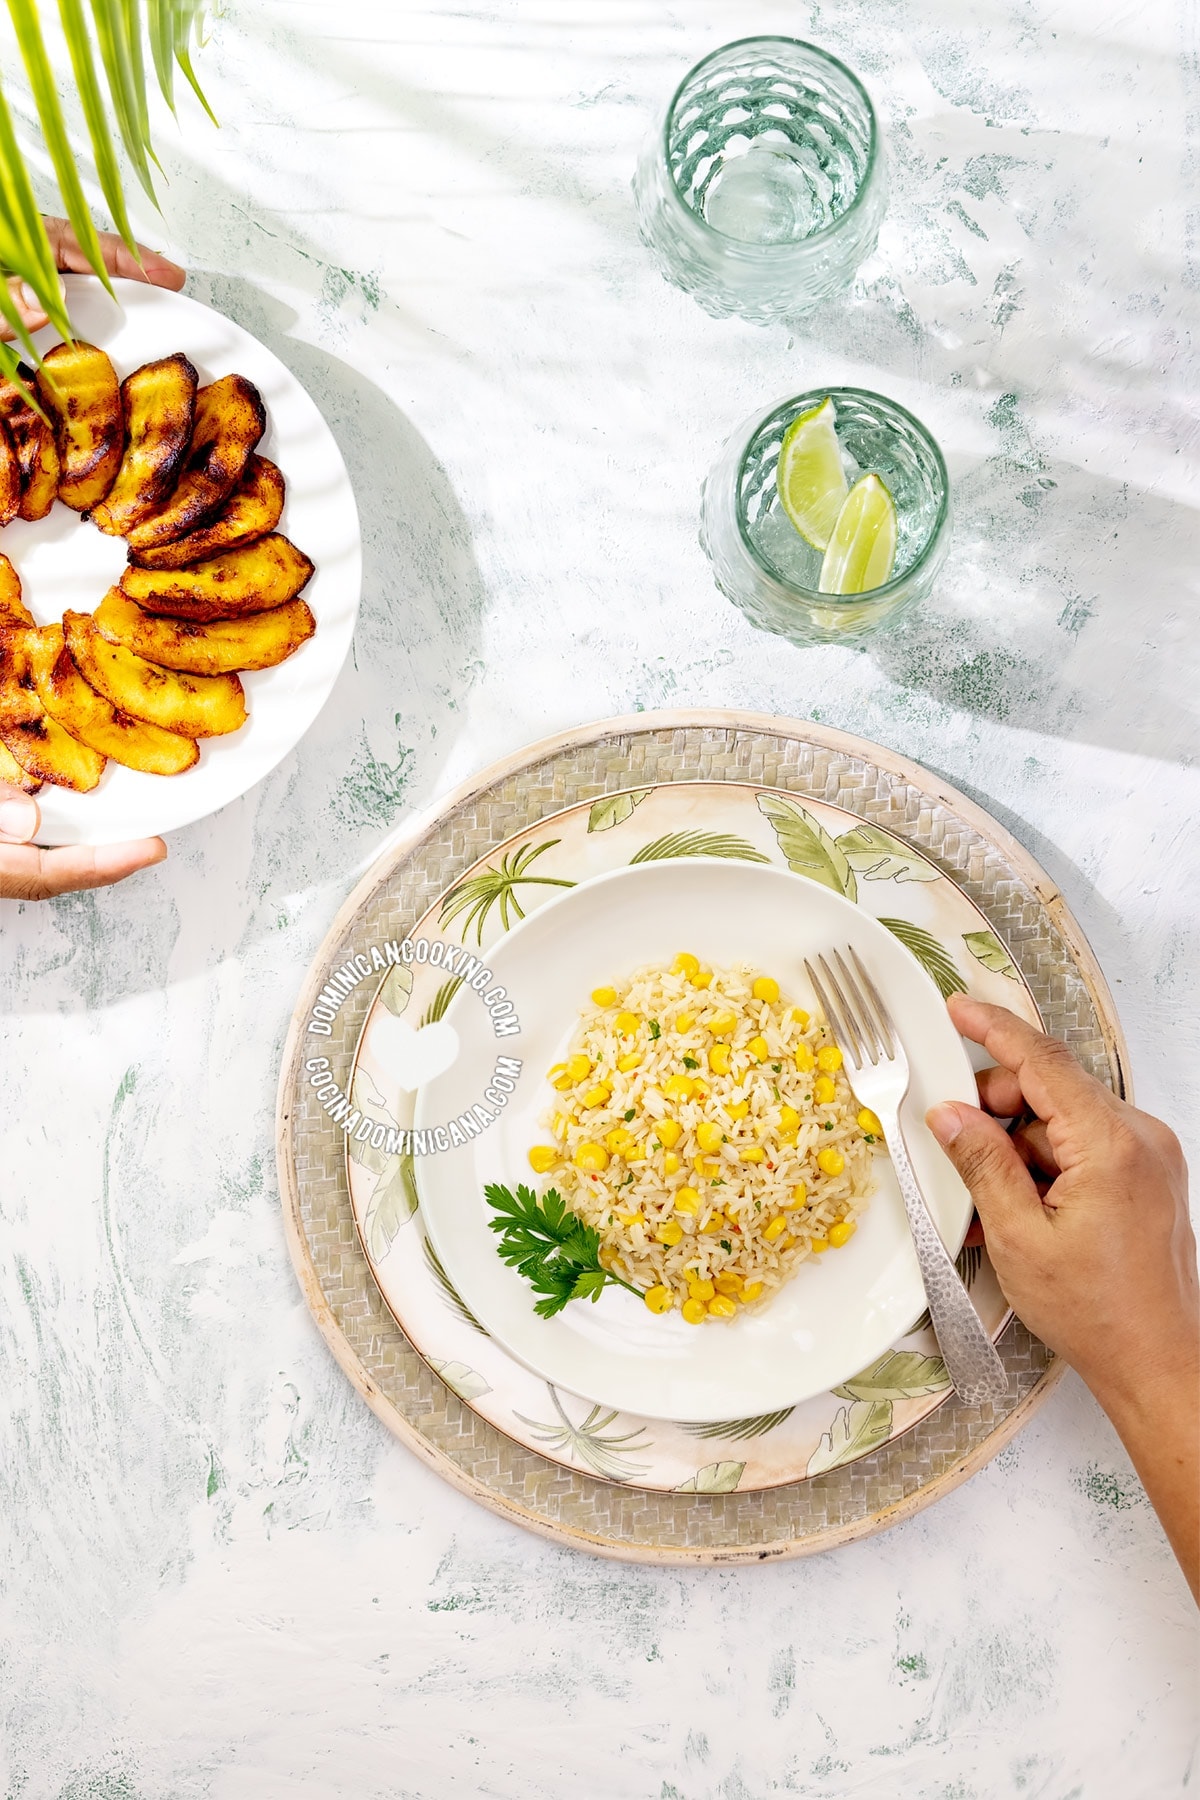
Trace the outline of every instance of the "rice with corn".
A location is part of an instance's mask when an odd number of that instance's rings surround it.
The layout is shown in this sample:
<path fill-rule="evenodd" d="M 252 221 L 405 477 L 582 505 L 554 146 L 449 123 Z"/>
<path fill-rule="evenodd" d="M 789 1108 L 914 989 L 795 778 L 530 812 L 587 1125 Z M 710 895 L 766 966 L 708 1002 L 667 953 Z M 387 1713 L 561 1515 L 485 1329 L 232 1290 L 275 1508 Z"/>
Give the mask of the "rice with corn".
<path fill-rule="evenodd" d="M 883 1146 L 876 1118 L 855 1104 L 841 1067 L 842 1057 L 821 1020 L 782 998 L 777 982 L 742 965 L 710 971 L 685 951 L 668 967 L 647 966 L 622 985 L 594 990 L 564 1063 L 549 1071 L 557 1102 L 545 1119 L 551 1139 L 529 1152 L 530 1163 L 601 1236 L 601 1261 L 642 1290 L 654 1312 L 679 1307 L 688 1323 L 734 1317 L 741 1307 L 765 1303 L 806 1259 L 847 1243 L 874 1187 L 872 1153 Z"/>

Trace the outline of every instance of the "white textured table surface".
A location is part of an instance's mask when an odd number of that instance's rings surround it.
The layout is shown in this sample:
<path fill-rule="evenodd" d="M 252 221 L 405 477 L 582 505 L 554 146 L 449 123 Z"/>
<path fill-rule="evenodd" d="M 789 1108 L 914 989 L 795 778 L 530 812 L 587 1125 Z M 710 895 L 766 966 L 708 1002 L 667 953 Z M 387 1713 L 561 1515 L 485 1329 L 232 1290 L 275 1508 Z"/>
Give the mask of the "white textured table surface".
<path fill-rule="evenodd" d="M 1128 1032 L 1140 1098 L 1192 1136 L 1199 1065 L 1197 535 L 1195 170 L 1182 145 L 1200 104 L 1187 6 L 939 0 L 829 7 L 729 0 L 228 0 L 201 66 L 222 130 L 187 109 L 162 135 L 166 222 L 139 224 L 190 261 L 193 291 L 259 334 L 311 388 L 343 447 L 363 514 L 367 577 L 355 655 L 318 726 L 270 781 L 175 841 L 169 864 L 114 891 L 0 912 L 6 1104 L 0 1279 L 1 1791 L 12 1800 L 442 1800 L 761 1800 L 778 1793 L 834 1800 L 1138 1800 L 1192 1791 L 1196 1638 L 1186 1591 L 1112 1431 L 1073 1376 L 995 1465 L 907 1526 L 826 1558 L 746 1572 L 656 1572 L 589 1560 L 513 1531 L 444 1486 L 385 1434 L 335 1367 L 301 1303 L 284 1248 L 272 1159 L 272 1108 L 282 1036 L 302 973 L 336 907 L 393 824 L 484 761 L 552 728 L 632 708 L 695 702 L 807 715 L 879 740 L 943 772 L 994 810 L 1057 879 L 1106 966 Z M 888 126 L 893 196 L 879 251 L 853 293 L 797 336 L 711 321 L 657 279 L 635 237 L 627 179 L 649 118 L 690 61 L 749 28 L 812 35 L 864 74 Z M 928 421 L 948 453 L 958 505 L 954 549 L 934 601 L 903 637 L 803 653 L 755 632 L 714 592 L 695 538 L 698 484 L 728 430 L 761 400 L 847 380 L 891 393 Z"/>

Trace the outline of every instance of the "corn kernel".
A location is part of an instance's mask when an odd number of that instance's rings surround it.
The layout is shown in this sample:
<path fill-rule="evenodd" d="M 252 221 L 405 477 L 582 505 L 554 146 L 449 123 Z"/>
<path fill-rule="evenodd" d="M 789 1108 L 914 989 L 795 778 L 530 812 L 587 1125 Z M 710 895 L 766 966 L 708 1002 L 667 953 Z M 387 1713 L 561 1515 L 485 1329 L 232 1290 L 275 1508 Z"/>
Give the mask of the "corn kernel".
<path fill-rule="evenodd" d="M 749 1109 L 749 1102 L 744 1100 L 739 1102 L 729 1104 L 726 1109 L 732 1120 L 740 1120 L 747 1116 Z"/>
<path fill-rule="evenodd" d="M 705 1022 L 705 1029 L 711 1034 L 718 1037 L 726 1035 L 735 1029 L 737 1022 L 737 1017 L 735 1013 L 727 1011 L 713 1014 Z"/>
<path fill-rule="evenodd" d="M 768 1242 L 773 1242 L 782 1236 L 788 1226 L 784 1215 L 780 1214 L 775 1216 L 763 1230 L 763 1236 Z"/>
<path fill-rule="evenodd" d="M 537 1173 L 546 1173 L 559 1159 L 559 1153 L 554 1147 L 545 1145 L 535 1145 L 528 1151 L 528 1158 L 531 1168 Z"/>
<path fill-rule="evenodd" d="M 784 1104 L 781 1108 L 780 1124 L 782 1131 L 793 1131 L 797 1129 L 800 1123 L 800 1116 L 797 1110 L 790 1105 Z"/>
<path fill-rule="evenodd" d="M 640 1065 L 643 1059 L 640 1052 L 631 1052 L 619 1058 L 616 1065 L 618 1072 L 629 1073 Z"/>
<path fill-rule="evenodd" d="M 701 1233 L 707 1235 L 713 1235 L 727 1228 L 728 1222 L 723 1213 L 719 1212 L 713 1214 L 701 1228 Z"/>
<path fill-rule="evenodd" d="M 591 1059 L 583 1053 L 576 1053 L 569 1058 L 566 1065 L 566 1072 L 574 1083 L 579 1084 L 590 1074 L 593 1066 Z"/>
<path fill-rule="evenodd" d="M 552 1128 L 555 1136 L 561 1138 L 565 1138 L 571 1122 L 570 1118 L 561 1112 L 554 1115 Z"/>
<path fill-rule="evenodd" d="M 699 1196 L 696 1190 L 689 1186 L 684 1186 L 676 1192 L 673 1203 L 675 1211 L 685 1216 L 691 1216 L 698 1212 L 700 1204 Z"/>
<path fill-rule="evenodd" d="M 670 1100 L 686 1101 L 691 1098 L 694 1085 L 692 1079 L 686 1075 L 676 1075 L 669 1078 L 663 1085 L 663 1095 Z"/>
<path fill-rule="evenodd" d="M 835 1045 L 825 1045 L 817 1051 L 817 1065 L 823 1071 L 829 1073 L 835 1072 L 841 1068 L 844 1060 L 842 1051 Z"/>
<path fill-rule="evenodd" d="M 625 1160 L 630 1163 L 646 1159 L 646 1151 L 643 1145 L 634 1143 L 624 1152 Z"/>
<path fill-rule="evenodd" d="M 662 1284 L 657 1284 L 644 1293 L 644 1303 L 651 1312 L 657 1314 L 662 1314 L 672 1309 L 674 1302 L 674 1295 L 670 1287 Z"/>
<path fill-rule="evenodd" d="M 681 1312 L 684 1319 L 689 1325 L 698 1325 L 703 1322 L 707 1315 L 707 1308 L 705 1302 L 690 1298 L 682 1304 Z"/>
<path fill-rule="evenodd" d="M 616 1000 L 616 990 L 609 986 L 600 986 L 591 992 L 591 999 L 594 1004 L 601 1007 L 607 1007 L 613 1005 Z"/>
<path fill-rule="evenodd" d="M 606 1146 L 611 1153 L 623 1155 L 636 1141 L 632 1133 L 623 1127 L 617 1127 L 606 1134 L 604 1141 Z"/>
<path fill-rule="evenodd" d="M 735 1300 L 723 1295 L 716 1295 L 707 1305 L 707 1316 L 711 1318 L 725 1319 L 735 1317 L 737 1312 L 737 1306 Z"/>
<path fill-rule="evenodd" d="M 547 1071 L 546 1076 L 547 1080 L 553 1082 L 566 1073 L 567 1066 L 565 1062 L 560 1062 L 550 1067 Z"/>
<path fill-rule="evenodd" d="M 704 1100 L 709 1096 L 710 1090 L 706 1082 L 698 1077 L 692 1077 L 692 1098 L 696 1100 Z"/>
<path fill-rule="evenodd" d="M 854 1234 L 857 1228 L 855 1221 L 842 1220 L 832 1226 L 828 1233 L 828 1240 L 831 1246 L 836 1248 L 844 1246 Z"/>
<path fill-rule="evenodd" d="M 836 1084 L 830 1075 L 819 1075 L 814 1084 L 814 1099 L 819 1104 L 830 1104 L 836 1099 Z"/>
<path fill-rule="evenodd" d="M 677 1172 L 682 1165 L 679 1156 L 673 1151 L 664 1152 L 663 1161 L 663 1169 L 665 1174 L 669 1175 Z"/>
<path fill-rule="evenodd" d="M 598 1108 L 606 1105 L 611 1096 L 611 1088 L 605 1083 L 597 1083 L 581 1096 L 581 1104 L 588 1108 Z"/>
<path fill-rule="evenodd" d="M 761 1063 L 765 1061 L 769 1054 L 769 1047 L 766 1040 L 760 1034 L 751 1039 L 747 1047 L 748 1053 Z"/>
<path fill-rule="evenodd" d="M 788 1198 L 784 1203 L 786 1208 L 791 1209 L 804 1206 L 807 1200 L 807 1186 L 803 1181 L 794 1185 Z"/>
<path fill-rule="evenodd" d="M 677 954 L 672 965 L 671 973 L 689 978 L 695 974 L 700 968 L 699 959 L 690 953 L 682 952 Z"/>
<path fill-rule="evenodd" d="M 694 1014 L 688 1012 L 680 1012 L 674 1022 L 674 1028 L 680 1032 L 686 1032 L 690 1030 L 695 1022 Z"/>
<path fill-rule="evenodd" d="M 619 1212 L 617 1216 L 623 1225 L 630 1226 L 640 1223 L 644 1223 L 644 1216 L 641 1211 L 625 1212 Z"/>
<path fill-rule="evenodd" d="M 772 978 L 763 976 L 756 979 L 752 986 L 752 992 L 755 998 L 768 1004 L 772 1004 L 778 1001 L 780 994 L 779 983 Z"/>
<path fill-rule="evenodd" d="M 584 1142 L 579 1145 L 575 1153 L 574 1162 L 579 1169 L 586 1173 L 601 1173 L 607 1168 L 610 1158 L 604 1146 L 591 1142 Z"/>
<path fill-rule="evenodd" d="M 665 1118 L 655 1123 L 654 1130 L 659 1142 L 668 1150 L 673 1148 L 682 1134 L 682 1127 L 677 1121 Z"/>
<path fill-rule="evenodd" d="M 575 1085 L 569 1075 L 565 1073 L 552 1083 L 556 1091 L 565 1092 Z"/>
<path fill-rule="evenodd" d="M 817 1158 L 818 1166 L 826 1176 L 835 1177 L 841 1174 L 845 1167 L 845 1160 L 841 1152 L 831 1147 L 820 1151 Z"/>
<path fill-rule="evenodd" d="M 712 969 L 701 968 L 689 978 L 691 985 L 695 988 L 703 990 L 710 986 L 713 978 Z"/>
<path fill-rule="evenodd" d="M 631 1034 L 637 1030 L 641 1022 L 638 1015 L 627 1010 L 623 1010 L 617 1013 L 614 1022 L 616 1029 L 621 1033 L 625 1035 Z"/>
<path fill-rule="evenodd" d="M 811 1253 L 819 1255 L 823 1253 L 830 1247 L 828 1238 L 824 1237 L 813 1237 L 810 1241 L 809 1246 Z"/>
<path fill-rule="evenodd" d="M 876 1114 L 870 1108 L 862 1108 L 857 1115 L 857 1124 L 865 1134 L 882 1137 L 882 1125 Z"/>
<path fill-rule="evenodd" d="M 691 1278 L 688 1283 L 689 1297 L 707 1302 L 712 1300 L 716 1292 L 714 1282 L 709 1279 Z"/>
<path fill-rule="evenodd" d="M 790 1147 L 794 1147 L 798 1138 L 798 1130 L 792 1130 L 790 1131 L 783 1131 L 779 1134 L 781 1144 Z"/>
<path fill-rule="evenodd" d="M 766 1161 L 766 1152 L 760 1147 L 754 1146 L 739 1150 L 739 1160 L 744 1163 L 762 1163 Z"/>
<path fill-rule="evenodd" d="M 724 1135 L 719 1125 L 710 1121 L 704 1121 L 696 1128 L 696 1140 L 701 1150 L 708 1151 L 717 1150 L 721 1145 Z"/>
<path fill-rule="evenodd" d="M 791 1010 L 791 1019 L 803 1030 L 807 1029 L 810 1022 L 810 1014 L 802 1008 L 794 1006 Z"/>
<path fill-rule="evenodd" d="M 711 1072 L 718 1075 L 724 1075 L 729 1073 L 731 1064 L 731 1053 L 728 1045 L 721 1043 L 716 1043 L 707 1051 L 707 1063 Z"/>
<path fill-rule="evenodd" d="M 597 1260 L 603 1268 L 610 1271 L 615 1268 L 618 1260 L 618 1250 L 613 1246 L 602 1246 L 597 1253 Z"/>
<path fill-rule="evenodd" d="M 676 1220 L 668 1220 L 658 1228 L 655 1234 L 656 1241 L 668 1247 L 673 1247 L 681 1241 L 684 1235 L 683 1227 Z"/>
<path fill-rule="evenodd" d="M 727 1296 L 735 1296 L 741 1293 L 745 1279 L 733 1271 L 724 1273 L 718 1274 L 714 1279 L 714 1285 L 718 1293 Z"/>
<path fill-rule="evenodd" d="M 805 1042 L 801 1042 L 796 1047 L 794 1054 L 794 1059 L 797 1070 L 802 1073 L 808 1072 L 813 1068 L 815 1060 L 811 1047 Z"/>
<path fill-rule="evenodd" d="M 743 1303 L 748 1304 L 752 1303 L 762 1296 L 763 1288 L 762 1282 L 755 1281 L 744 1284 L 740 1297 Z"/>
<path fill-rule="evenodd" d="M 721 1165 L 719 1161 L 711 1160 L 701 1156 L 693 1157 L 693 1166 L 697 1173 L 703 1180 L 716 1180 L 721 1172 Z"/>

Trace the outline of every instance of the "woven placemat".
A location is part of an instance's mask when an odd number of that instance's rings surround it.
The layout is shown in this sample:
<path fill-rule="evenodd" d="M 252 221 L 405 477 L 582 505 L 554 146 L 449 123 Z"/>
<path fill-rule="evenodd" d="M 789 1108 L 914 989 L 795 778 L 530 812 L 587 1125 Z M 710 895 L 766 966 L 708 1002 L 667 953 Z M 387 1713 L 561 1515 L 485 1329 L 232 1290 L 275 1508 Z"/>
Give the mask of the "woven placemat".
<path fill-rule="evenodd" d="M 650 1493 L 569 1471 L 512 1442 L 452 1395 L 406 1340 L 379 1294 L 358 1238 L 346 1185 L 343 1137 L 303 1080 L 304 1024 L 329 972 L 365 945 L 402 935 L 465 869 L 515 832 L 566 806 L 624 788 L 682 780 L 719 780 L 783 789 L 839 805 L 917 845 L 971 897 L 1010 948 L 1041 1009 L 1048 1030 L 1068 1043 L 1083 1066 L 1124 1096 L 1127 1058 L 1112 1001 L 1092 953 L 1052 882 L 1007 832 L 965 796 L 887 750 L 807 722 L 720 712 L 669 712 L 608 721 L 547 740 L 482 772 L 405 830 L 347 901 L 318 954 L 294 1013 L 281 1076 L 277 1137 L 280 1183 L 290 1248 L 307 1302 L 340 1364 L 388 1428 L 444 1477 L 498 1513 L 549 1537 L 630 1561 L 718 1564 L 808 1554 L 879 1530 L 944 1495 L 997 1452 L 1047 1394 L 1064 1367 L 1015 1320 L 998 1346 L 1014 1382 L 1007 1402 L 970 1408 L 953 1399 L 869 1456 L 792 1486 L 723 1496 Z M 345 1001 L 322 1048 L 339 1082 L 347 1076 L 375 984 L 366 982 Z"/>

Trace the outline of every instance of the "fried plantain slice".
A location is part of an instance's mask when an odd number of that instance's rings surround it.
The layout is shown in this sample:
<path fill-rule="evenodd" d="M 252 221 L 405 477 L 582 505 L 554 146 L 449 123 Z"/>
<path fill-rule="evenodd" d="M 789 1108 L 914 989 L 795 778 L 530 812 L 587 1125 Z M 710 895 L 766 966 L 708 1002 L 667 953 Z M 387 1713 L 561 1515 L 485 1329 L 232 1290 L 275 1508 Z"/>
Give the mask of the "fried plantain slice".
<path fill-rule="evenodd" d="M 257 455 L 251 455 L 243 478 L 222 509 L 208 524 L 158 548 L 136 549 L 131 541 L 132 560 L 141 566 L 156 569 L 177 569 L 210 558 L 219 552 L 252 543 L 273 531 L 281 516 L 285 497 L 284 477 L 274 463 Z"/>
<path fill-rule="evenodd" d="M 168 776 L 179 774 L 195 764 L 200 754 L 195 740 L 129 716 L 115 708 L 83 678 L 65 642 L 62 626 L 44 627 L 30 656 L 37 692 L 46 713 L 82 744 L 124 766 L 149 774 Z"/>
<path fill-rule="evenodd" d="M 10 377 L 0 376 L 0 413 L 11 435 L 17 453 L 21 475 L 20 518 L 37 521 L 47 515 L 56 496 L 60 472 L 60 459 L 53 428 L 46 418 L 41 417 L 27 395 L 36 391 L 36 378 L 32 370 L 22 363 L 16 371 L 27 392 Z"/>
<path fill-rule="evenodd" d="M 42 786 L 41 780 L 36 776 L 32 775 L 19 764 L 0 738 L 0 781 L 30 794 L 36 793 Z"/>
<path fill-rule="evenodd" d="M 161 508 L 130 529 L 129 541 L 138 551 L 157 547 L 198 529 L 219 510 L 243 477 L 250 456 L 266 428 L 266 414 L 257 387 L 239 375 L 229 375 L 201 388 L 196 395 L 192 435 L 175 490 Z"/>
<path fill-rule="evenodd" d="M 107 534 L 122 535 L 162 505 L 173 487 L 191 440 L 198 380 L 196 370 L 184 353 L 179 352 L 137 368 L 120 386 L 125 444 L 120 465 L 107 497 L 92 510 L 92 521 Z"/>
<path fill-rule="evenodd" d="M 181 570 L 150 570 L 128 565 L 119 583 L 123 591 L 149 612 L 199 622 L 236 618 L 268 610 L 296 598 L 313 574 L 313 563 L 284 536 L 274 533 L 251 544 Z"/>
<path fill-rule="evenodd" d="M 104 756 L 80 742 L 48 715 L 37 694 L 33 667 L 43 634 L 35 630 L 10 632 L 0 635 L 0 742 L 32 782 L 46 781 L 81 792 L 91 791 L 99 781 L 105 765 Z M 19 664 L 22 703 L 17 710 L 10 709 L 3 665 Z M 50 627 L 50 637 L 61 629 Z"/>
<path fill-rule="evenodd" d="M 81 341 L 58 344 L 46 354 L 36 379 L 39 396 L 49 416 L 56 421 L 56 436 L 61 463 L 57 497 L 74 510 L 87 513 L 105 497 L 120 466 L 124 433 L 119 384 L 113 365 L 104 350 Z"/>
<path fill-rule="evenodd" d="M 163 667 L 204 675 L 263 669 L 283 662 L 315 632 L 315 619 L 305 602 L 299 598 L 275 608 L 240 619 L 209 623 L 192 623 L 148 614 L 118 588 L 111 588 L 93 615 L 97 629 L 111 643 L 121 645 Z"/>
<path fill-rule="evenodd" d="M 7 424 L 0 418 L 0 527 L 8 524 L 19 512 L 22 483 L 19 457 Z"/>
<path fill-rule="evenodd" d="M 12 627 L 34 627 L 35 622 L 22 600 L 22 585 L 18 574 L 10 559 L 0 552 L 0 630 Z"/>
<path fill-rule="evenodd" d="M 0 722 L 8 726 L 29 723 L 38 717 L 42 709 L 37 697 L 31 662 L 31 653 L 37 638 L 37 627 L 18 625 L 0 630 Z"/>
<path fill-rule="evenodd" d="M 202 677 L 162 668 L 120 645 L 110 644 L 98 631 L 91 616 L 67 610 L 63 617 L 64 635 L 74 661 L 83 677 L 119 711 L 194 739 L 234 732 L 246 721 L 244 691 L 236 673 Z"/>

